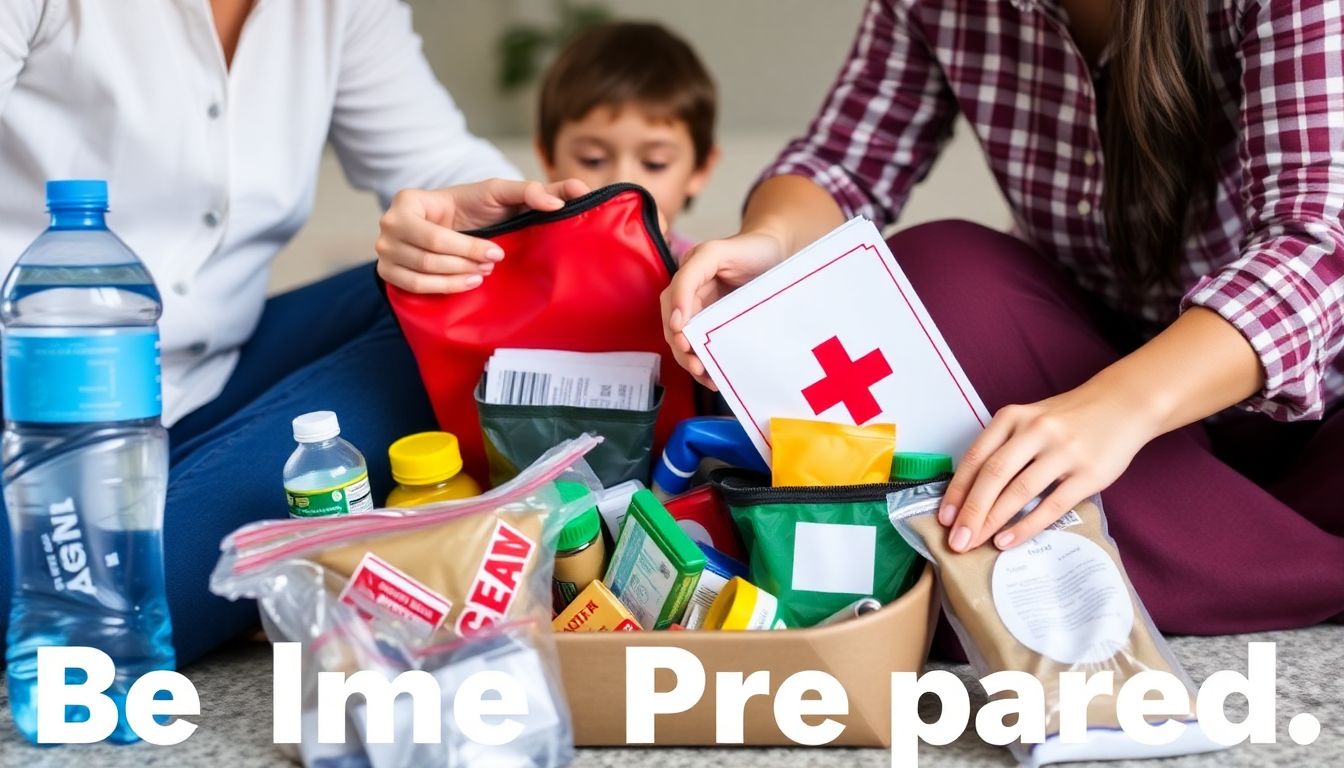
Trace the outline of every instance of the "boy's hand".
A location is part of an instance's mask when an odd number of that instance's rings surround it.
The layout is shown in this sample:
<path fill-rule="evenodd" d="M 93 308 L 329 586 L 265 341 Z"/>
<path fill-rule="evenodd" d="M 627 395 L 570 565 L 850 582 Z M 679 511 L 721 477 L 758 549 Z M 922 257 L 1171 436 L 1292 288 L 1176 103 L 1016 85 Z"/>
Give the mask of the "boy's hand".
<path fill-rule="evenodd" d="M 478 287 L 506 255 L 500 247 L 490 241 L 467 236 L 461 232 L 494 224 L 527 209 L 551 211 L 561 208 L 566 202 L 590 191 L 585 183 L 572 179 L 547 185 L 538 181 L 491 180 L 436 190 L 409 189 L 399 192 L 380 221 L 380 235 L 375 245 L 378 261 L 378 273 L 388 283 L 413 293 L 458 293 Z"/>
<path fill-rule="evenodd" d="M 661 301 L 667 341 L 678 362 L 701 383 L 711 389 L 716 389 L 703 364 L 694 353 L 684 332 L 686 325 L 694 315 L 723 296 L 773 267 L 788 255 L 781 239 L 763 231 L 743 233 L 730 238 L 702 243 L 688 253 L 669 286 L 662 294 Z"/>

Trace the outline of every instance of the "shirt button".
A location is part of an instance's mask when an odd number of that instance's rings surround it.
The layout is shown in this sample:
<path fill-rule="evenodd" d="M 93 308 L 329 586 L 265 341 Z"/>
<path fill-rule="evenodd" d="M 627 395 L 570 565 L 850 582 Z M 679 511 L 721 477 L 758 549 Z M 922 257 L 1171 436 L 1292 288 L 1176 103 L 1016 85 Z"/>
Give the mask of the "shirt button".
<path fill-rule="evenodd" d="M 214 210 L 204 213 L 203 220 L 206 226 L 213 228 L 219 225 L 222 217 L 220 213 Z"/>
<path fill-rule="evenodd" d="M 190 345 L 188 348 L 189 353 L 193 355 L 201 355 L 205 353 L 207 346 L 204 342 L 197 342 Z"/>
<path fill-rule="evenodd" d="M 1090 167 L 1095 166 L 1097 159 L 1095 152 L 1089 150 L 1084 153 L 1083 160 L 1085 166 Z"/>
<path fill-rule="evenodd" d="M 218 102 L 210 104 L 207 110 L 207 114 L 210 119 L 217 119 L 222 113 L 222 109 Z"/>
<path fill-rule="evenodd" d="M 1081 215 L 1088 216 L 1092 211 L 1092 205 L 1089 200 L 1083 199 L 1078 202 L 1077 206 L 1077 210 Z"/>
<path fill-rule="evenodd" d="M 174 293 L 180 296 L 184 296 L 189 293 L 190 287 L 188 283 L 184 281 L 180 281 L 173 284 L 172 289 Z"/>

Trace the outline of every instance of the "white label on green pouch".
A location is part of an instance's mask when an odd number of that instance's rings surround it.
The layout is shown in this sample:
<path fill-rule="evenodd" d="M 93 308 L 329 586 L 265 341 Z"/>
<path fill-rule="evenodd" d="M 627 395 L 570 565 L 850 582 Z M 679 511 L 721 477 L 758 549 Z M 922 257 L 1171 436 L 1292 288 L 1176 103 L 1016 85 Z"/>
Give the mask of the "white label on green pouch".
<path fill-rule="evenodd" d="M 631 612 L 642 627 L 653 630 L 675 586 L 679 574 L 670 561 L 635 518 L 627 516 L 620 541 L 613 556 L 605 584 L 612 592 Z"/>
<path fill-rule="evenodd" d="M 1096 542 L 1077 534 L 1049 529 L 1028 542 L 999 554 L 992 573 L 992 593 L 994 604 L 1007 629 L 1019 642 L 1042 656 L 1064 664 L 1088 664 L 1102 662 L 1127 645 L 1134 621 L 1134 608 L 1125 580 L 1112 558 Z"/>
<path fill-rule="evenodd" d="M 828 593 L 867 595 L 873 594 L 876 559 L 876 527 L 869 525 L 797 522 L 795 526 L 792 583 L 792 590 Z"/>

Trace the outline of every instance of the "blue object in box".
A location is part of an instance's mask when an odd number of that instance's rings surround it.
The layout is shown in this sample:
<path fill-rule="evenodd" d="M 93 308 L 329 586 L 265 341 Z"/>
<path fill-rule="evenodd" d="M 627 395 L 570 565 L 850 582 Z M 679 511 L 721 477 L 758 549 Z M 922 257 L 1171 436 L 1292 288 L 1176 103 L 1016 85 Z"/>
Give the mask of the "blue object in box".
<path fill-rule="evenodd" d="M 770 469 L 739 422 L 733 417 L 706 416 L 687 419 L 679 422 L 667 441 L 660 461 L 655 464 L 652 473 L 652 490 L 662 501 L 688 491 L 692 477 L 703 459 L 711 458 L 726 462 L 733 467 L 749 469 L 768 474 Z"/>

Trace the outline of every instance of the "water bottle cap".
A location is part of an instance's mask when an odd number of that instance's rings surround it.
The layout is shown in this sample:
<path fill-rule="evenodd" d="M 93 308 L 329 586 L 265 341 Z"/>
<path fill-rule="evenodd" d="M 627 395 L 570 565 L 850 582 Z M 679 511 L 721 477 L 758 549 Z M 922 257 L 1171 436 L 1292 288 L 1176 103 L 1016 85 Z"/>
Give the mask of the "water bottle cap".
<path fill-rule="evenodd" d="M 292 425 L 294 439 L 300 443 L 314 443 L 326 441 L 339 436 L 340 432 L 337 416 L 333 411 L 318 411 L 301 415 L 293 419 Z"/>
<path fill-rule="evenodd" d="M 108 186 L 106 180 L 50 180 L 46 182 L 46 191 L 47 205 L 49 209 L 74 207 L 83 208 L 97 208 L 106 209 L 108 204 Z"/>

